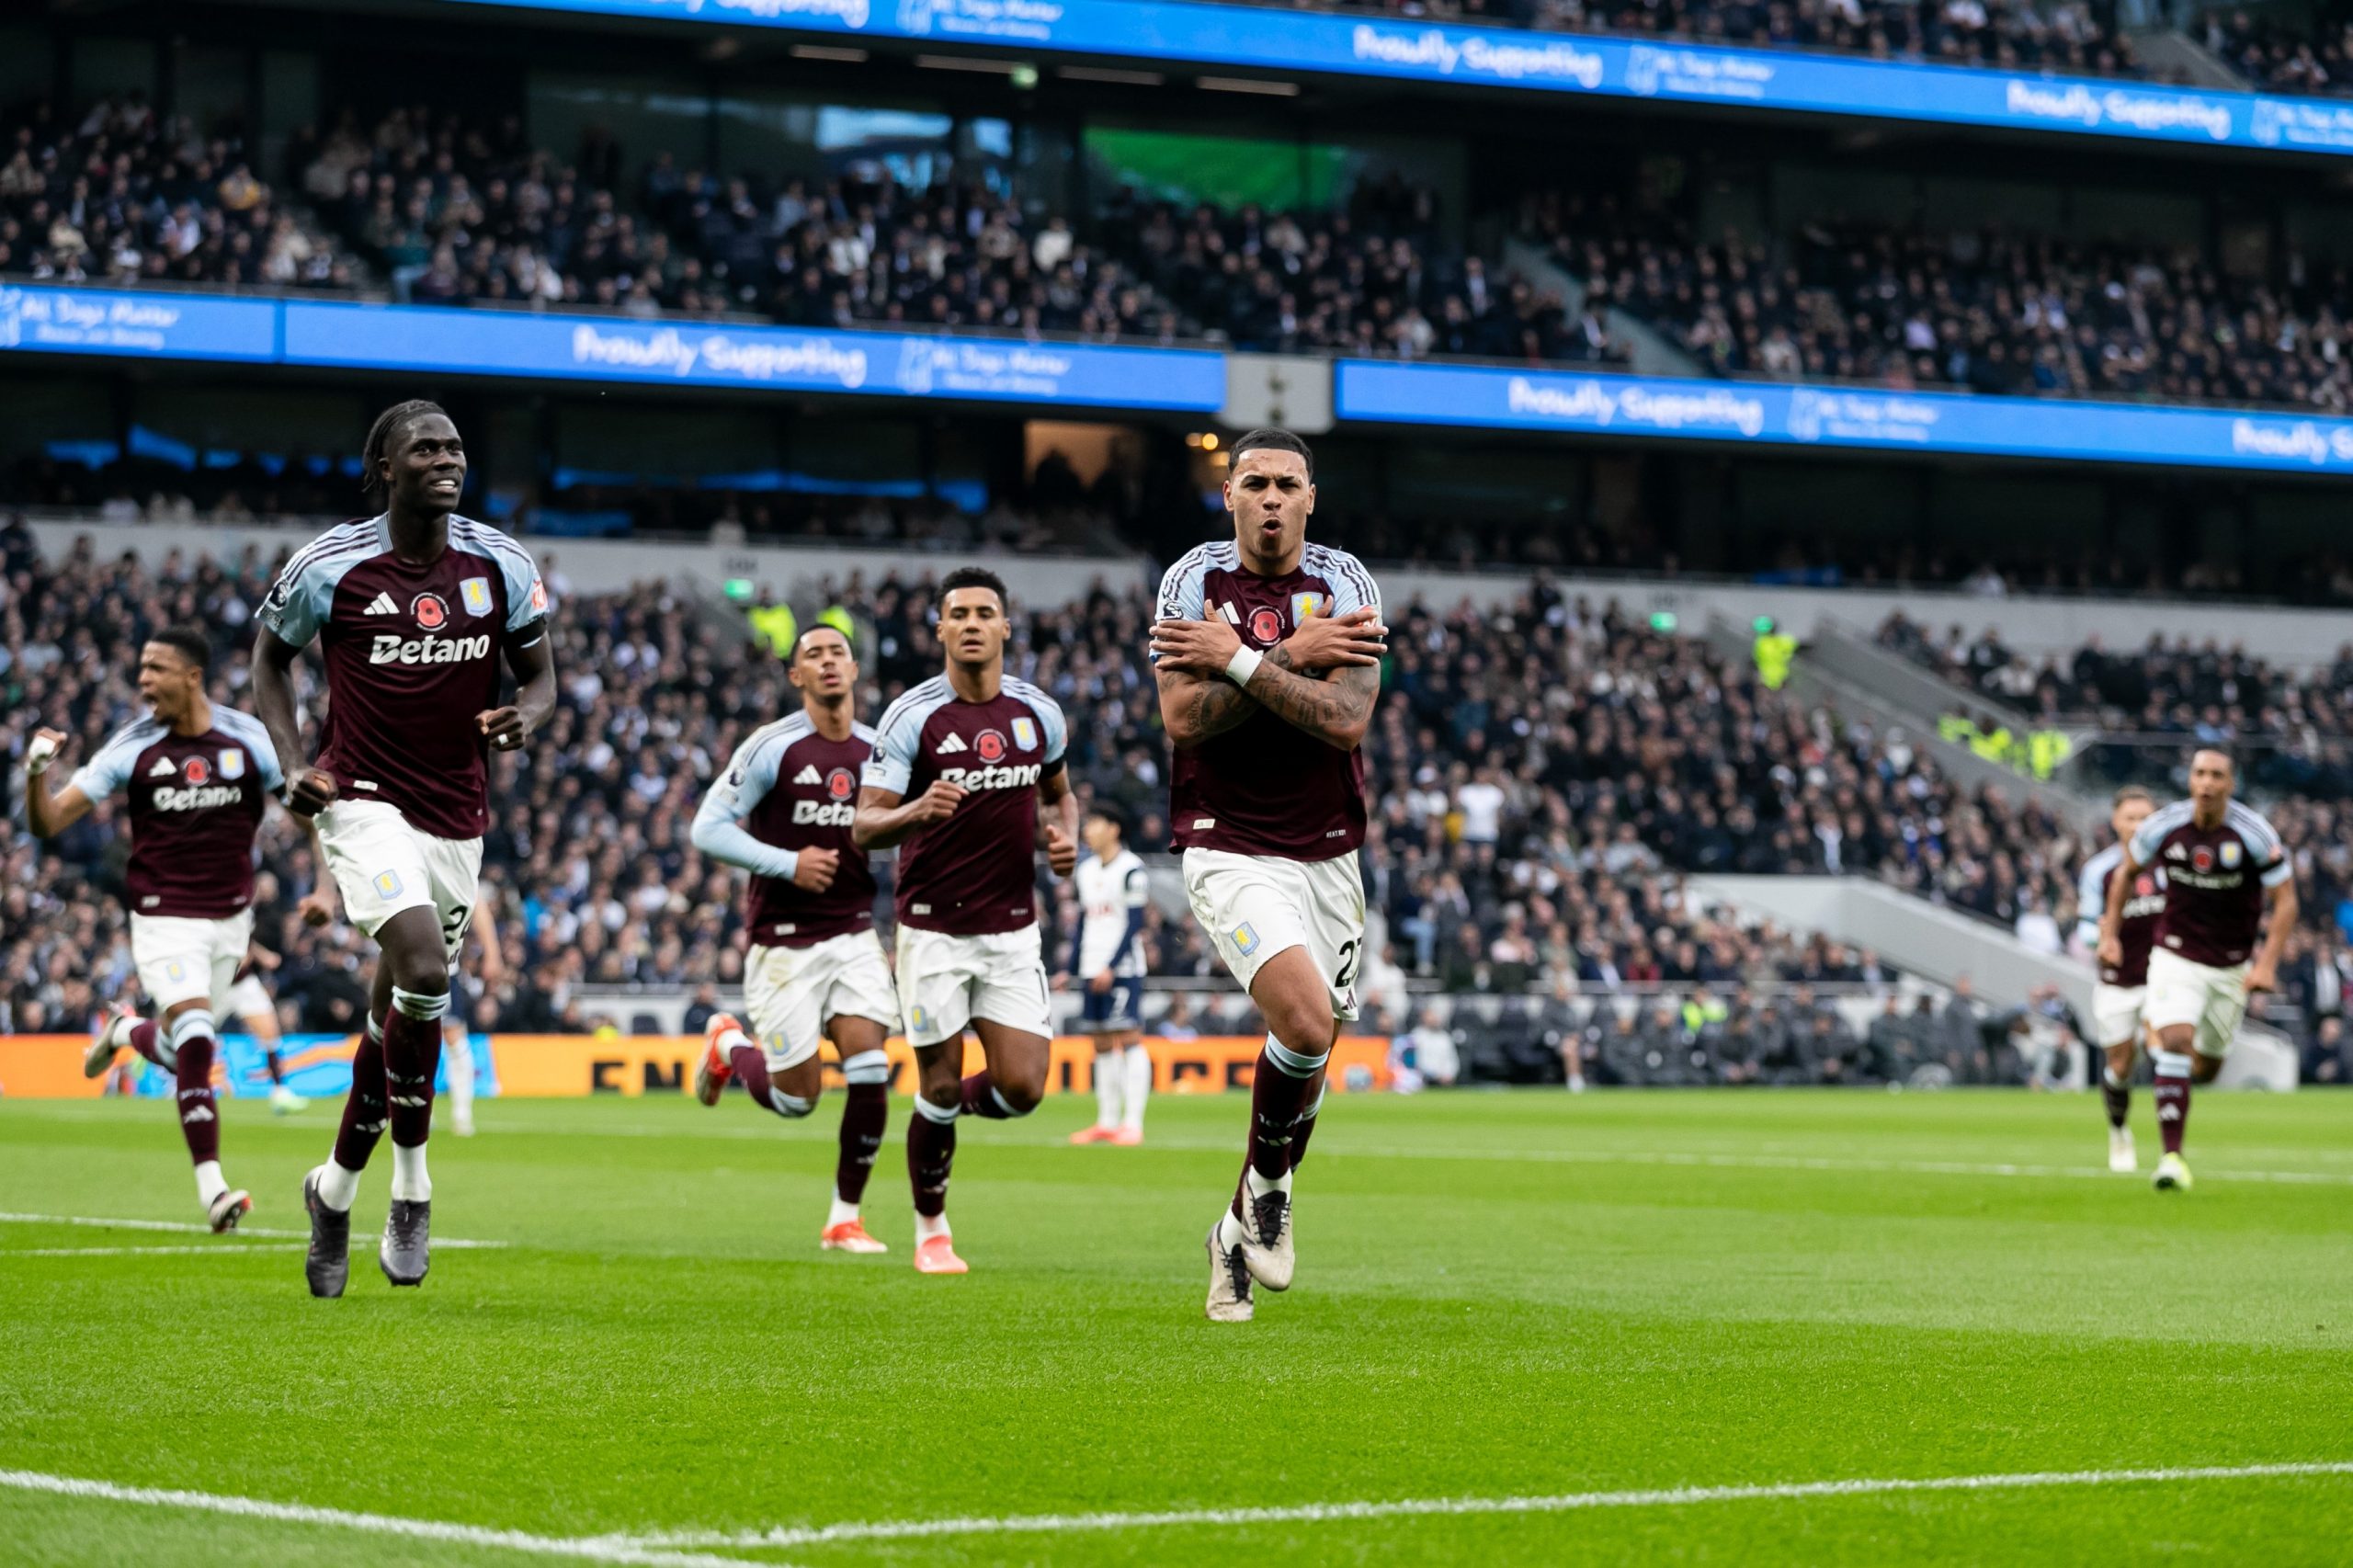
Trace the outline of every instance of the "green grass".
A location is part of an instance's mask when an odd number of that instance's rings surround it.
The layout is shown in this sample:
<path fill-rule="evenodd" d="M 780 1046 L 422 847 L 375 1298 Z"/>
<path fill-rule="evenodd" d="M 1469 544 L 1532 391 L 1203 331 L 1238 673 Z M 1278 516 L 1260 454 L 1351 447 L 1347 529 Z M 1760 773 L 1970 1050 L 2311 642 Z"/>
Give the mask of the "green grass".
<path fill-rule="evenodd" d="M 832 1107 L 790 1129 L 733 1098 L 714 1111 L 679 1101 L 484 1102 L 476 1140 L 435 1140 L 436 1233 L 510 1245 L 438 1252 L 423 1290 L 393 1293 L 363 1252 L 341 1302 L 308 1299 L 297 1255 L 9 1256 L 34 1248 L 198 1244 L 224 1254 L 267 1242 L 0 1222 L 0 1468 L 572 1537 L 981 1516 L 1241 1507 L 1899 1477 L 2353 1460 L 2353 1150 L 2346 1096 L 2200 1096 L 2192 1130 L 2197 1191 L 2169 1198 L 2106 1174 L 2092 1098 L 1853 1094 L 1336 1096 L 1302 1179 L 1300 1282 L 1242 1328 L 1205 1324 L 1202 1233 L 1237 1163 L 1240 1099 L 1162 1098 L 1141 1151 L 1062 1147 L 1089 1107 L 1063 1096 L 1025 1124 L 966 1127 L 952 1204 L 968 1278 L 913 1274 L 898 1105 L 868 1210 L 888 1258 L 821 1256 L 813 1244 L 831 1163 Z M 765 1563 L 880 1564 L 1699 1562 L 2344 1562 L 2353 1533 L 2353 1474 L 1631 1506 L 1552 1513 L 1162 1526 L 703 1549 Z M 517 1551 L 0 1489 L 0 1560 L 35 1563 L 529 1563 Z M 160 1104 L 0 1102 L 0 1210 L 35 1214 L 196 1219 L 184 1155 Z M 252 1226 L 299 1228 L 299 1177 L 327 1148 L 332 1108 L 278 1121 L 245 1101 L 227 1107 L 228 1171 L 257 1195 Z M 389 1160 L 379 1160 L 357 1210 L 362 1232 L 381 1222 Z"/>

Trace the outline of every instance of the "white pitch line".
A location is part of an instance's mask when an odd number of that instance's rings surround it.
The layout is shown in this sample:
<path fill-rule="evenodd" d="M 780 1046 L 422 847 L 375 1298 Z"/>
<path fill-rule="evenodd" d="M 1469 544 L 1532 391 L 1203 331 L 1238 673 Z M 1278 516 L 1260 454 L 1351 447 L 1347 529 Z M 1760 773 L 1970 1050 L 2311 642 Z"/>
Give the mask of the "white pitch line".
<path fill-rule="evenodd" d="M 0 1470 L 0 1488 L 92 1500 L 197 1511 L 292 1524 L 344 1528 L 390 1536 L 644 1568 L 745 1568 L 745 1559 L 649 1548 L 612 1538 L 574 1539 L 541 1536 L 521 1531 L 296 1505 L 183 1490 L 125 1486 L 105 1482 L 16 1470 Z"/>
<path fill-rule="evenodd" d="M 141 1219 L 0 1212 L 0 1223 L 51 1224 L 106 1229 L 124 1229 L 185 1233 L 213 1234 L 210 1224 Z M 506 1242 L 436 1237 L 431 1242 L 435 1247 L 465 1250 L 506 1249 L 512 1244 Z M 235 1233 L 238 1236 L 307 1241 L 309 1232 L 240 1225 Z M 226 1240 L 220 1245 L 233 1249 L 243 1244 Z"/>
<path fill-rule="evenodd" d="M 2155 1469 L 2024 1472 L 1951 1477 L 1862 1479 L 1770 1484 L 1668 1488 L 1498 1498 L 1467 1497 L 1305 1505 L 1291 1506 L 972 1517 L 778 1528 L 757 1532 L 683 1532 L 605 1538 L 617 1546 L 788 1548 L 834 1543 L 1018 1533 L 1058 1533 L 1178 1527 L 1336 1522 L 1416 1517 L 1550 1513 L 1915 1493 L 1962 1492 L 2200 1481 L 2353 1475 L 2353 1461 Z"/>
<path fill-rule="evenodd" d="M 20 1257 L 131 1256 L 234 1256 L 254 1254 L 271 1254 L 306 1251 L 305 1243 L 255 1243 L 214 1245 L 17 1248 L 0 1249 L 0 1262 Z"/>

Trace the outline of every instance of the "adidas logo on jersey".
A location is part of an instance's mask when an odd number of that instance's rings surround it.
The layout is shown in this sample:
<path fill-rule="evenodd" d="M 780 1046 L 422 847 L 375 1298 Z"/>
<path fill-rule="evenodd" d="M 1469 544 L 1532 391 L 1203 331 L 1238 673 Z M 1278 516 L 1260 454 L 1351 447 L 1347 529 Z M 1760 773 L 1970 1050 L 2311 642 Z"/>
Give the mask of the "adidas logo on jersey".
<path fill-rule="evenodd" d="M 813 765 L 804 767 L 802 770 L 793 778 L 792 783 L 797 786 L 817 786 L 823 784 L 823 778 Z"/>
<path fill-rule="evenodd" d="M 176 771 L 176 764 L 167 757 L 158 759 L 149 771 L 149 777 L 153 778 L 173 776 Z"/>
<path fill-rule="evenodd" d="M 961 736 L 951 733 L 942 739 L 936 749 L 938 755 L 943 756 L 962 753 L 970 749 Z"/>
<path fill-rule="evenodd" d="M 398 608 L 388 593 L 381 592 L 361 612 L 368 616 L 381 616 L 398 614 Z"/>

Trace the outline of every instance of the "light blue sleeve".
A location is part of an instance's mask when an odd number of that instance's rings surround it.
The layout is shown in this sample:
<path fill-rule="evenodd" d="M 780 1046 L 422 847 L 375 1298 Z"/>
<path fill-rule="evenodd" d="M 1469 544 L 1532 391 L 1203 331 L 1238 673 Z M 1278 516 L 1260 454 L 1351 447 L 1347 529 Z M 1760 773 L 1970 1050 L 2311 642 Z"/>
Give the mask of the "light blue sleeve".
<path fill-rule="evenodd" d="M 798 852 L 763 843 L 739 824 L 773 788 L 787 743 L 781 736 L 758 736 L 741 746 L 700 803 L 691 829 L 691 842 L 706 855 L 765 876 L 789 880 L 797 869 Z"/>
<path fill-rule="evenodd" d="M 1337 616 L 1348 614 L 1359 608 L 1370 608 L 1377 612 L 1382 608 L 1380 591 L 1370 573 L 1350 554 L 1335 551 L 1333 569 L 1328 575 L 1333 586 L 1332 614 Z"/>
<path fill-rule="evenodd" d="M 526 548 L 510 540 L 511 548 L 500 548 L 496 551 L 506 586 L 509 609 L 506 626 L 508 631 L 517 631 L 551 614 L 553 602 L 533 558 Z"/>
<path fill-rule="evenodd" d="M 933 709 L 904 698 L 885 714 L 862 773 L 863 786 L 905 795 L 916 760 L 922 729 Z"/>
<path fill-rule="evenodd" d="M 1051 764 L 1062 760 L 1066 748 L 1067 728 L 1065 717 L 1059 705 L 1042 692 L 1033 688 L 1024 699 L 1038 717 L 1043 733 L 1045 764 Z"/>
<path fill-rule="evenodd" d="M 2136 831 L 2131 842 L 2131 858 L 2136 865 L 2149 865 L 2154 861 L 2164 839 L 2178 824 L 2175 811 L 2170 807 L 2151 814 Z"/>
<path fill-rule="evenodd" d="M 2098 863 L 2100 856 L 2086 861 L 2079 879 L 2077 936 L 2086 947 L 2097 946 L 2106 906 L 2105 872 Z"/>
<path fill-rule="evenodd" d="M 1196 551 L 1178 560 L 1163 577 L 1156 606 L 1156 619 L 1164 620 L 1199 620 L 1204 615 L 1204 586 L 1208 567 L 1203 552 Z M 1147 655 L 1156 665 L 1157 653 Z"/>
<path fill-rule="evenodd" d="M 277 580 L 260 607 L 257 617 L 263 626 L 281 641 L 297 649 L 307 646 L 314 639 L 330 612 L 333 593 L 344 563 L 339 562 L 324 566 L 298 557 Z"/>
<path fill-rule="evenodd" d="M 70 787 L 79 788 L 85 798 L 95 803 L 119 791 L 129 779 L 136 757 L 154 737 L 142 725 L 135 722 L 111 734 L 97 753 L 69 780 Z"/>

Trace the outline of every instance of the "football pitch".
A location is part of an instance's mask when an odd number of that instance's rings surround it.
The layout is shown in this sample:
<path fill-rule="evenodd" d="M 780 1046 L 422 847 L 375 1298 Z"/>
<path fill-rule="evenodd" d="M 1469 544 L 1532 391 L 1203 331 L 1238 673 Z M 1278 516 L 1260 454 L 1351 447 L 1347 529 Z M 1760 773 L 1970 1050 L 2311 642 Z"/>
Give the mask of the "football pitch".
<path fill-rule="evenodd" d="M 369 1172 L 348 1295 L 314 1302 L 301 1279 L 299 1180 L 330 1142 L 333 1107 L 274 1121 L 252 1101 L 225 1106 L 228 1171 L 257 1201 L 237 1238 L 98 1221 L 190 1221 L 196 1206 L 177 1134 L 156 1102 L 0 1103 L 0 1560 L 43 1564 L 925 1563 L 2196 1562 L 2344 1563 L 2353 1539 L 2353 1096 L 2201 1094 L 2192 1119 L 2193 1194 L 2165 1196 L 2104 1170 L 2105 1135 L 2091 1096 L 1845 1092 L 1334 1096 L 1299 1182 L 1299 1283 L 1241 1327 L 1205 1323 L 1203 1233 L 1233 1176 L 1246 1108 L 1240 1097 L 1160 1097 L 1142 1150 L 1063 1147 L 1092 1106 L 1059 1096 L 1027 1122 L 964 1128 L 950 1208 L 969 1278 L 921 1278 L 909 1267 L 901 1099 L 867 1204 L 886 1258 L 818 1253 L 836 1099 L 794 1128 L 730 1100 L 484 1101 L 475 1140 L 434 1139 L 436 1256 L 422 1290 L 394 1292 L 374 1266 L 390 1162 Z M 2156 1141 L 2145 1094 L 2135 1103 L 2146 1171 Z"/>

